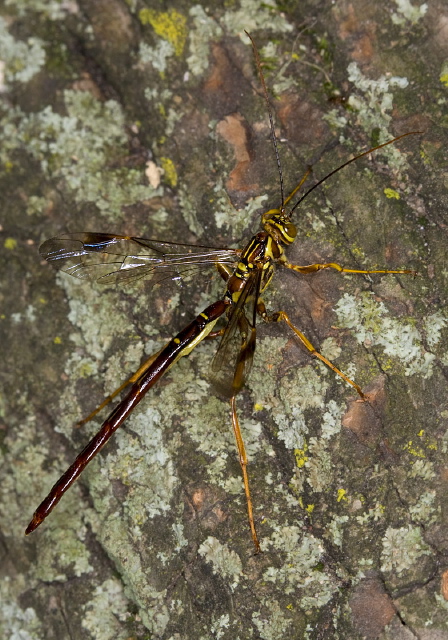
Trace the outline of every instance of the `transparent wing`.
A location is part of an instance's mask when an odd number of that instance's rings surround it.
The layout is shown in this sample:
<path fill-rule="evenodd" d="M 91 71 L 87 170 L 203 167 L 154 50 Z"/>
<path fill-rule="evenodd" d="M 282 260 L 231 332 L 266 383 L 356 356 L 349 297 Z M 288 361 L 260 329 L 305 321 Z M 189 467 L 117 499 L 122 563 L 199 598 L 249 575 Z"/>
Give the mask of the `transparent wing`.
<path fill-rule="evenodd" d="M 244 385 L 251 369 L 256 343 L 256 307 L 259 296 L 262 271 L 258 269 L 248 280 L 236 303 L 231 311 L 227 326 L 211 365 L 211 382 L 220 394 L 230 398 L 236 395 Z"/>
<path fill-rule="evenodd" d="M 220 249 L 204 246 L 173 243 L 135 237 L 98 233 L 81 232 L 62 235 L 45 241 L 39 249 L 41 255 L 55 267 L 77 278 L 108 284 L 134 279 L 146 276 L 151 278 L 153 284 L 168 279 L 177 278 L 191 271 L 195 265 L 213 265 L 218 262 L 232 264 L 238 259 L 239 252 L 231 249 Z"/>

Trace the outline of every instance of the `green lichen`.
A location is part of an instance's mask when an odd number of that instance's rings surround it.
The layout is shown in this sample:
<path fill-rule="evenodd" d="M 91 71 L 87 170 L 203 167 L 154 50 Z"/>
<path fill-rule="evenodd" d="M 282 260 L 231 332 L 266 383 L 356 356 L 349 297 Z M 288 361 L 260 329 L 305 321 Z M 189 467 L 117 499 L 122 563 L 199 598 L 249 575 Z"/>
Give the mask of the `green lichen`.
<path fill-rule="evenodd" d="M 111 467 L 109 476 L 118 480 L 125 486 L 129 487 L 125 510 L 131 526 L 136 528 L 147 522 L 149 518 L 165 513 L 170 509 L 174 491 L 177 481 L 173 466 L 172 453 L 164 442 L 164 434 L 162 429 L 160 412 L 151 407 L 144 407 L 129 422 L 127 431 L 119 432 L 116 437 L 116 450 L 109 456 Z M 148 478 L 147 468 L 151 468 L 151 473 Z"/>
<path fill-rule="evenodd" d="M 69 300 L 69 313 L 68 318 L 72 324 L 78 331 L 71 333 L 70 338 L 74 345 L 83 348 L 88 356 L 84 356 L 83 363 L 78 353 L 73 355 L 78 367 L 88 362 L 95 372 L 96 366 L 95 361 L 102 361 L 105 355 L 110 348 L 115 335 L 129 335 L 129 321 L 116 293 L 112 289 L 108 291 L 101 287 L 101 295 L 98 295 L 98 290 L 93 286 L 83 286 L 76 279 L 69 277 L 65 274 L 58 274 L 58 281 L 65 290 Z M 142 350 L 132 358 L 131 365 L 138 363 Z M 71 362 L 67 368 L 67 374 L 71 373 Z M 114 309 L 114 314 L 110 313 L 110 309 Z"/>
<path fill-rule="evenodd" d="M 343 525 L 349 521 L 349 517 L 345 515 L 341 516 L 334 516 L 329 524 L 327 528 L 327 537 L 330 537 L 332 543 L 336 545 L 341 548 L 343 544 L 343 533 L 344 529 Z"/>
<path fill-rule="evenodd" d="M 234 438 L 231 430 L 229 413 L 227 404 L 215 396 L 210 394 L 210 387 L 208 383 L 197 379 L 192 367 L 192 363 L 189 359 L 179 363 L 177 371 L 173 371 L 173 383 L 176 387 L 177 398 L 165 398 L 171 412 L 182 416 L 182 425 L 196 446 L 197 455 L 204 454 L 211 458 L 206 467 L 206 471 L 209 481 L 224 488 L 232 494 L 241 495 L 242 489 L 240 476 L 230 476 L 226 465 L 229 456 L 236 457 Z M 260 449 L 260 426 L 256 423 L 250 423 L 243 419 L 241 423 L 248 455 L 251 461 Z M 202 349 L 196 353 L 196 365 L 199 371 L 206 371 L 209 365 L 211 353 L 205 354 L 210 349 Z"/>
<path fill-rule="evenodd" d="M 386 308 L 382 302 L 376 302 L 372 294 L 364 291 L 358 298 L 346 293 L 335 306 L 335 310 L 338 316 L 339 326 L 351 329 L 358 342 L 371 346 L 378 345 L 382 346 L 385 353 L 403 364 L 405 375 L 419 375 L 425 378 L 430 378 L 433 374 L 435 355 L 424 350 L 422 336 L 416 327 L 410 322 L 390 317 Z M 437 340 L 440 336 L 440 330 L 444 325 L 441 321 L 445 322 L 441 315 L 434 324 L 439 330 L 431 332 L 431 340 Z"/>
<path fill-rule="evenodd" d="M 403 77 L 382 75 L 376 80 L 366 77 L 359 68 L 356 62 L 351 62 L 348 67 L 348 79 L 355 87 L 357 92 L 350 95 L 348 102 L 351 108 L 356 111 L 358 121 L 360 125 L 370 137 L 373 131 L 378 131 L 376 144 L 381 144 L 393 138 L 389 130 L 392 119 L 393 97 L 392 89 L 403 90 L 409 85 L 408 79 Z M 405 171 L 408 167 L 405 155 L 392 145 L 382 150 L 387 157 L 390 169 L 397 171 Z"/>
<path fill-rule="evenodd" d="M 114 497 L 112 503 L 116 509 L 112 512 L 110 502 L 103 499 L 96 499 L 95 506 L 99 511 L 99 517 L 92 518 L 91 525 L 103 548 L 120 574 L 125 585 L 125 595 L 138 607 L 141 620 L 147 629 L 155 635 L 163 635 L 170 618 L 170 613 L 166 605 L 166 590 L 154 588 L 153 581 L 149 580 L 144 569 L 147 553 L 140 549 L 141 541 L 141 532 L 131 527 L 129 523 L 119 515 L 119 504 Z M 153 553 L 151 565 L 154 569 L 158 568 L 162 573 L 162 561 Z M 99 469 L 95 477 L 90 478 L 95 492 L 95 483 L 101 474 Z M 122 610 L 122 598 L 118 593 L 118 605 Z M 145 546 L 150 545 L 150 540 L 146 539 Z M 115 597 L 115 589 L 112 589 L 112 597 Z M 167 549 L 171 541 L 167 540 Z M 147 552 L 152 551 L 151 545 Z"/>
<path fill-rule="evenodd" d="M 131 604 L 124 594 L 122 584 L 117 580 L 113 578 L 109 578 L 95 588 L 94 593 L 88 604 L 85 605 L 85 611 L 82 622 L 82 627 L 95 638 L 98 640 L 128 640 L 129 636 L 129 632 L 123 625 L 129 615 L 129 609 Z"/>
<path fill-rule="evenodd" d="M 179 205 L 182 211 L 183 217 L 191 232 L 200 237 L 202 233 L 202 226 L 198 219 L 198 215 L 195 204 L 192 201 L 189 190 L 186 186 L 180 185 L 178 192 Z"/>
<path fill-rule="evenodd" d="M 203 74 L 208 67 L 209 62 L 210 42 L 222 36 L 223 31 L 216 20 L 208 15 L 205 9 L 200 5 L 196 3 L 189 11 L 189 16 L 192 21 L 192 25 L 189 36 L 189 54 L 186 61 L 190 72 L 195 76 L 199 76 Z"/>
<path fill-rule="evenodd" d="M 434 468 L 434 464 L 428 460 L 420 460 L 422 459 L 413 461 L 412 467 L 409 471 L 409 478 L 418 478 L 424 481 L 428 481 L 432 480 L 436 476 Z"/>
<path fill-rule="evenodd" d="M 269 615 L 265 616 L 258 612 L 254 612 L 252 615 L 252 619 L 258 631 L 260 637 L 264 640 L 282 640 L 285 636 L 285 634 L 290 632 L 292 623 L 285 612 L 281 608 L 278 602 L 270 600 L 267 604 Z"/>
<path fill-rule="evenodd" d="M 195 76 L 201 75 L 208 68 L 208 64 L 210 42 L 220 37 L 224 31 L 242 37 L 245 43 L 250 46 L 244 31 L 253 32 L 260 28 L 283 32 L 291 31 L 291 26 L 281 14 L 279 14 L 274 0 L 269 0 L 261 4 L 255 0 L 242 0 L 237 9 L 227 9 L 220 23 L 208 14 L 206 10 L 200 5 L 195 5 L 190 9 L 189 14 L 193 22 L 189 37 L 189 54 L 187 61 L 190 72 Z"/>
<path fill-rule="evenodd" d="M 422 556 L 431 554 L 430 549 L 423 539 L 421 529 L 416 526 L 409 525 L 397 528 L 389 526 L 383 539 L 382 561 L 381 570 L 385 572 L 394 572 L 399 574 L 413 567 Z"/>
<path fill-rule="evenodd" d="M 31 195 L 28 199 L 27 206 L 26 210 L 28 215 L 31 216 L 41 212 L 45 209 L 48 204 L 48 198 L 40 197 Z"/>
<path fill-rule="evenodd" d="M 433 349 L 440 342 L 441 338 L 441 334 L 442 330 L 448 326 L 448 320 L 445 315 L 443 311 L 438 311 L 435 313 L 427 316 L 424 321 L 424 327 L 426 334 L 426 339 L 429 346 Z"/>
<path fill-rule="evenodd" d="M 275 0 L 267 0 L 261 4 L 255 0 L 241 0 L 239 8 L 227 11 L 221 20 L 222 24 L 229 33 L 239 34 L 246 39 L 243 29 L 251 33 L 259 29 L 267 29 L 272 30 L 278 33 L 286 33 L 292 31 L 292 26 L 278 10 Z"/>
<path fill-rule="evenodd" d="M 51 21 L 61 20 L 66 17 L 68 13 L 76 12 L 77 9 L 75 3 L 65 2 L 61 0 L 34 0 L 31 2 L 28 0 L 6 0 L 5 5 L 12 9 L 21 17 L 25 17 L 29 12 L 33 17 L 38 13 L 42 18 L 46 17 Z"/>
<path fill-rule="evenodd" d="M 405 26 L 408 24 L 415 25 L 426 15 L 428 8 L 428 3 L 423 3 L 416 6 L 411 3 L 410 0 L 394 0 L 397 7 L 396 11 L 392 12 L 391 18 L 393 23 L 400 26 Z"/>
<path fill-rule="evenodd" d="M 330 486 L 333 474 L 332 456 L 325 443 L 319 438 L 311 437 L 308 442 L 309 452 L 309 459 L 305 465 L 306 471 L 306 481 L 312 489 L 314 491 L 319 493 L 324 491 Z"/>
<path fill-rule="evenodd" d="M 120 155 L 124 159 L 127 153 L 127 138 L 124 125 L 124 116 L 119 104 L 113 101 L 102 103 L 86 92 L 67 90 L 64 94 L 67 116 L 62 116 L 48 107 L 42 111 L 27 116 L 16 109 L 3 117 L 1 138 L 4 143 L 0 151 L 2 162 L 8 161 L 11 153 L 24 144 L 32 157 L 39 161 L 43 174 L 54 180 L 63 179 L 67 190 L 77 203 L 93 202 L 104 215 L 115 221 L 123 215 L 123 207 L 153 197 L 162 193 L 146 184 L 142 172 L 128 168 L 113 168 L 111 158 L 117 166 Z M 17 129 L 14 143 L 10 133 L 14 125 Z"/>
<path fill-rule="evenodd" d="M 217 179 L 216 183 L 213 190 L 216 195 L 213 204 L 215 223 L 219 229 L 231 229 L 234 237 L 241 237 L 246 232 L 248 223 L 254 219 L 254 214 L 260 210 L 267 198 L 266 194 L 249 199 L 243 208 L 236 210 L 231 204 L 225 190 L 221 179 Z"/>
<path fill-rule="evenodd" d="M 29 81 L 41 70 L 45 63 L 46 58 L 44 44 L 39 38 L 29 37 L 26 43 L 18 40 L 11 36 L 8 30 L 6 21 L 0 17 L 0 59 L 2 62 L 4 79 L 7 84 L 12 82 L 25 83 Z"/>
<path fill-rule="evenodd" d="M 13 440 L 8 433 L 3 442 L 6 452 L 2 452 L 2 465 L 4 469 L 8 466 L 8 472 L 3 475 L 0 487 L 1 504 L 8 505 L 8 517 L 5 521 L 4 526 L 5 535 L 12 535 L 16 533 L 16 522 L 23 522 L 23 503 L 22 510 L 17 502 L 7 498 L 14 492 L 18 495 L 27 496 L 25 507 L 31 512 L 39 492 L 40 486 L 32 484 L 34 490 L 30 496 L 29 478 L 33 476 L 35 469 L 39 469 L 45 460 L 46 454 L 45 448 L 42 444 L 25 446 L 26 442 L 32 442 L 37 429 L 37 421 L 35 416 L 30 416 L 21 426 L 20 437 Z"/>
<path fill-rule="evenodd" d="M 370 522 L 376 522 L 384 520 L 385 512 L 385 506 L 377 502 L 373 507 L 370 507 L 363 515 L 356 516 L 356 520 L 361 526 Z"/>
<path fill-rule="evenodd" d="M 435 507 L 436 495 L 435 491 L 426 491 L 421 495 L 416 503 L 409 508 L 409 512 L 413 522 L 417 524 L 421 524 L 427 527 L 437 521 L 440 516 L 439 510 Z"/>
<path fill-rule="evenodd" d="M 239 583 L 243 568 L 241 560 L 238 555 L 220 542 L 216 538 L 209 536 L 201 545 L 198 550 L 199 555 L 203 556 L 206 561 L 212 565 L 213 572 L 225 578 L 230 588 L 234 591 Z"/>
<path fill-rule="evenodd" d="M 7 637 L 12 640 L 32 639 L 44 637 L 43 627 L 35 611 L 32 607 L 20 607 L 20 602 L 21 596 L 28 587 L 25 576 L 21 575 L 14 577 L 5 576 L 0 582 L 0 632 L 5 639 Z"/>
<path fill-rule="evenodd" d="M 286 594 L 295 594 L 297 588 L 301 588 L 300 605 L 305 608 L 320 607 L 331 599 L 338 587 L 330 577 L 316 569 L 324 550 L 321 542 L 311 535 L 302 535 L 301 528 L 289 525 L 276 528 L 269 538 L 264 541 L 263 549 L 268 550 L 271 545 L 279 552 L 284 553 L 284 562 L 279 568 L 269 567 L 263 572 L 263 579 L 267 582 L 272 582 Z"/>
<path fill-rule="evenodd" d="M 64 582 L 69 575 L 81 576 L 92 572 L 90 553 L 85 544 L 86 527 L 80 525 L 79 502 L 79 489 L 74 489 L 68 494 L 36 541 L 39 547 L 39 563 L 34 564 L 30 570 L 28 577 L 33 580 L 41 580 L 51 582 Z M 48 458 L 48 451 L 44 445 L 40 444 L 23 448 L 24 438 L 32 443 L 40 425 L 32 415 L 22 427 L 21 439 L 6 440 L 10 457 L 14 462 L 2 480 L 1 487 L 2 504 L 13 490 L 19 495 L 26 497 L 23 503 L 11 502 L 8 509 L 12 530 L 9 535 L 17 535 L 17 523 L 23 522 L 24 512 L 31 514 L 33 509 L 42 497 L 42 487 L 50 488 L 65 466 L 63 461 L 56 467 L 42 470 Z M 82 511 L 86 515 L 90 512 L 87 506 Z M 8 534 L 8 523 L 5 522 L 5 533 Z M 33 478 L 34 482 L 30 485 L 29 478 Z"/>
<path fill-rule="evenodd" d="M 277 437 L 282 440 L 287 448 L 295 450 L 298 467 L 296 474 L 291 481 L 291 487 L 295 493 L 300 495 L 305 481 L 315 492 L 322 492 L 328 487 L 332 478 L 332 455 L 330 449 L 332 438 L 339 433 L 341 426 L 341 420 L 344 410 L 342 406 L 333 401 L 324 404 L 325 391 L 329 385 L 322 380 L 322 376 L 309 365 L 298 370 L 291 377 L 283 378 L 280 394 L 283 400 L 279 406 L 275 402 L 269 407 L 271 414 L 278 426 Z M 325 409 L 321 417 L 321 428 L 319 437 L 307 437 L 309 432 L 304 413 L 309 408 Z"/>
<path fill-rule="evenodd" d="M 153 47 L 149 46 L 147 43 L 141 42 L 139 48 L 139 53 L 140 63 L 143 65 L 151 64 L 154 68 L 162 74 L 166 71 L 169 59 L 174 55 L 174 49 L 170 42 L 162 40 Z"/>
<path fill-rule="evenodd" d="M 92 573 L 94 569 L 91 563 L 90 554 L 86 546 L 85 539 L 87 531 L 84 526 L 79 526 L 79 515 L 76 508 L 79 504 L 78 496 L 73 495 L 68 498 L 51 526 L 51 532 L 41 536 L 39 542 L 39 563 L 32 572 L 35 579 L 46 582 L 65 582 L 69 575 L 81 576 Z"/>
<path fill-rule="evenodd" d="M 322 417 L 320 437 L 324 440 L 328 440 L 339 433 L 341 429 L 341 420 L 346 408 L 341 404 L 337 404 L 334 400 L 330 400 L 327 404 L 327 408 Z"/>
<path fill-rule="evenodd" d="M 283 359 L 283 350 L 286 346 L 287 342 L 287 337 L 277 337 L 273 338 L 261 337 L 257 342 L 257 349 L 255 355 L 250 377 L 248 384 L 255 402 L 264 408 L 269 410 L 272 408 L 271 395 L 276 386 L 278 373 L 278 369 Z"/>

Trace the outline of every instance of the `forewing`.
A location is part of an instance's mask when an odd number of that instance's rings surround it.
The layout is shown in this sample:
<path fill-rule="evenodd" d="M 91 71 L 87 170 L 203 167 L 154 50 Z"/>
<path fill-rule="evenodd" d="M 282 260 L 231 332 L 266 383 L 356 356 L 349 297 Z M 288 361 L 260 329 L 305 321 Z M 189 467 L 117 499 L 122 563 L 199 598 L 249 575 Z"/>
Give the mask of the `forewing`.
<path fill-rule="evenodd" d="M 256 345 L 256 307 L 259 295 L 262 271 L 257 269 L 248 280 L 236 303 L 231 311 L 228 323 L 211 366 L 212 371 L 211 382 L 218 392 L 226 397 L 232 397 L 238 393 L 244 385 L 251 369 Z"/>
<path fill-rule="evenodd" d="M 226 263 L 234 263 L 238 258 L 238 252 L 234 250 L 165 242 L 142 238 L 99 233 L 79 232 L 59 236 L 45 241 L 40 248 L 41 255 L 55 267 L 77 278 L 108 284 L 149 276 L 153 284 L 168 279 L 179 277 L 191 271 L 195 265 L 212 265 L 217 262 Z"/>

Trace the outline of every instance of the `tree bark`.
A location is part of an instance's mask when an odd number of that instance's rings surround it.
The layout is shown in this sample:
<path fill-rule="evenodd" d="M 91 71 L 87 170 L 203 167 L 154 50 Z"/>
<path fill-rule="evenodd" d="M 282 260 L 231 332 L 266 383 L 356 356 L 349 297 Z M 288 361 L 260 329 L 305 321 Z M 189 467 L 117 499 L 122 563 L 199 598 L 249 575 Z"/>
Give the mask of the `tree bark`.
<path fill-rule="evenodd" d="M 391 3 L 339 2 L 231 3 L 225 6 L 84 0 L 77 3 L 11 3 L 1 10 L 0 57 L 4 62 L 0 136 L 1 228 L 2 456 L 0 490 L 2 557 L 1 636 L 39 639 L 274 639 L 446 637 L 448 538 L 446 534 L 448 418 L 447 395 L 446 240 L 447 8 L 439 2 L 405 8 Z M 38 257 L 39 243 L 66 231 L 99 231 L 203 245 L 242 248 L 258 229 L 261 212 L 281 205 L 278 171 L 270 137 L 268 115 L 246 29 L 259 48 L 274 117 L 286 196 L 311 166 L 310 186 L 358 153 L 407 132 L 420 132 L 350 164 L 313 191 L 291 214 L 299 236 L 287 252 L 292 264 L 337 263 L 353 269 L 412 269 L 419 275 L 344 275 L 328 268 L 310 276 L 278 269 L 264 299 L 270 311 L 283 310 L 318 350 L 362 387 L 369 400 L 362 403 L 352 388 L 303 350 L 285 325 L 261 325 L 251 379 L 236 401 L 249 459 L 248 472 L 262 553 L 254 555 L 228 403 L 212 393 L 208 373 L 217 341 L 208 341 L 180 360 L 148 395 L 38 530 L 25 539 L 23 532 L 36 506 L 100 425 L 102 417 L 78 429 L 76 423 L 212 301 L 223 295 L 222 278 L 203 268 L 180 285 L 167 281 L 152 289 L 142 279 L 127 287 L 103 287 L 56 273 Z"/>

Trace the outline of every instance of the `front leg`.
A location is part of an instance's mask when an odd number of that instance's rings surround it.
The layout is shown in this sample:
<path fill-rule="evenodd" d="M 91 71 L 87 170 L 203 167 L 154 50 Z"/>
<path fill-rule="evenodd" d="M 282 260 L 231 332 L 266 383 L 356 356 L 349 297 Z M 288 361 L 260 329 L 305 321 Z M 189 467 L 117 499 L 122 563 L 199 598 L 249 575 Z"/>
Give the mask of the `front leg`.
<path fill-rule="evenodd" d="M 286 260 L 281 263 L 287 268 L 303 274 L 310 274 L 321 270 L 330 268 L 343 273 L 370 274 L 378 273 L 381 274 L 407 274 L 416 276 L 418 272 L 411 270 L 363 270 L 346 268 L 336 263 L 318 263 L 302 266 L 291 264 Z"/>

